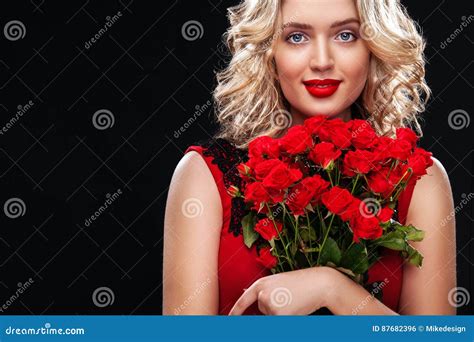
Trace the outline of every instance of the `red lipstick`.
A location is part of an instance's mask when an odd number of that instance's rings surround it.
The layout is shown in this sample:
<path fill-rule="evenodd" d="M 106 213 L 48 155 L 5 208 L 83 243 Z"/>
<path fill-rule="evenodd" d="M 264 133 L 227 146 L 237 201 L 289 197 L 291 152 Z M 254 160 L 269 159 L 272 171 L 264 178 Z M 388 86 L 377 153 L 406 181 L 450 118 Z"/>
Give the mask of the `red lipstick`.
<path fill-rule="evenodd" d="M 340 80 L 330 79 L 324 79 L 322 80 L 316 79 L 313 80 L 303 81 L 303 83 L 309 93 L 313 96 L 321 98 L 328 97 L 335 93 L 338 87 L 341 82 Z"/>

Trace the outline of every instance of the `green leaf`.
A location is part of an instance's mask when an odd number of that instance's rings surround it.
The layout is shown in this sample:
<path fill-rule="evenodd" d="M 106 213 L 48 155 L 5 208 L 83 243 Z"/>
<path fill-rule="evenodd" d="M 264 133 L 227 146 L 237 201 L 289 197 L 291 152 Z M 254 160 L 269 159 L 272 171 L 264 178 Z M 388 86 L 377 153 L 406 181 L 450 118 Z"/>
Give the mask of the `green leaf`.
<path fill-rule="evenodd" d="M 258 239 L 259 235 L 258 233 L 254 231 L 254 229 L 256 222 L 256 216 L 254 212 L 250 212 L 250 213 L 243 217 L 242 221 L 241 221 L 243 229 L 243 233 L 244 241 L 245 245 L 250 249 L 254 242 Z"/>
<path fill-rule="evenodd" d="M 308 252 L 306 253 L 313 252 L 319 252 L 319 248 L 317 247 L 313 247 L 311 248 L 305 248 L 303 252 Z"/>
<path fill-rule="evenodd" d="M 290 250 L 291 256 L 294 257 L 296 253 L 298 248 L 297 249 L 297 245 L 293 243 L 292 245 L 291 243 Z"/>
<path fill-rule="evenodd" d="M 300 227 L 299 232 L 300 237 L 302 238 L 304 242 L 307 242 L 311 240 L 314 241 L 316 241 L 316 233 L 313 228 L 308 229 L 307 227 Z"/>
<path fill-rule="evenodd" d="M 381 246 L 394 250 L 402 251 L 402 254 L 404 258 L 417 267 L 421 267 L 423 259 L 423 256 L 413 247 L 408 243 L 407 239 L 414 239 L 411 241 L 421 241 L 424 236 L 424 232 L 415 228 L 415 227 L 411 225 L 407 226 L 402 226 L 397 226 L 395 231 L 390 232 L 385 235 L 374 241 L 374 245 Z"/>
<path fill-rule="evenodd" d="M 341 252 L 335 240 L 330 237 L 328 237 L 320 253 L 320 261 L 321 265 L 325 265 L 329 262 L 331 262 L 335 264 L 335 265 L 339 265 L 341 258 Z"/>
<path fill-rule="evenodd" d="M 406 247 L 407 243 L 404 238 L 404 233 L 400 231 L 394 231 L 386 234 L 376 240 L 374 240 L 374 244 L 388 248 L 394 250 L 402 251 L 406 250 Z"/>
<path fill-rule="evenodd" d="M 412 245 L 407 244 L 407 249 L 408 259 L 410 263 L 418 267 L 420 267 L 422 266 L 423 256 L 420 252 L 411 246 Z"/>
<path fill-rule="evenodd" d="M 366 247 L 361 243 L 356 243 L 358 244 L 353 244 L 350 248 L 345 251 L 342 256 L 340 266 L 351 270 L 356 274 L 362 274 L 368 270 L 369 266 L 368 255 Z"/>
<path fill-rule="evenodd" d="M 423 230 L 419 230 L 411 224 L 407 226 L 398 226 L 397 229 L 402 231 L 405 232 L 406 236 L 405 235 L 406 240 L 413 241 L 421 241 L 424 239 L 425 233 Z"/>

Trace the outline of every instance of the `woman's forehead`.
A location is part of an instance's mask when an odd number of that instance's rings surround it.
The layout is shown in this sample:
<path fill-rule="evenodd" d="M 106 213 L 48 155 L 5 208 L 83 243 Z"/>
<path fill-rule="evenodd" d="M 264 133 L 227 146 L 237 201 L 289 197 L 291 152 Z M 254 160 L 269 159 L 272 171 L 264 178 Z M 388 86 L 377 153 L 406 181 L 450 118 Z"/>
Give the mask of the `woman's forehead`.
<path fill-rule="evenodd" d="M 301 22 L 309 24 L 313 26 L 323 25 L 325 26 L 337 21 L 342 21 L 352 17 L 353 18 L 359 18 L 356 6 L 355 5 L 354 0 L 282 0 L 282 15 L 283 23 L 292 22 Z"/>

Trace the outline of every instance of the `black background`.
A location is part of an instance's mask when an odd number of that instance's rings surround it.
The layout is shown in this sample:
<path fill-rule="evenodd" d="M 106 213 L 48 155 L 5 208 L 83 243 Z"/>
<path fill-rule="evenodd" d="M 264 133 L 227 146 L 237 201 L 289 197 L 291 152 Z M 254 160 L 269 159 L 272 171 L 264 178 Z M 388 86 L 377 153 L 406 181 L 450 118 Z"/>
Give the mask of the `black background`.
<path fill-rule="evenodd" d="M 210 93 L 215 85 L 214 71 L 224 66 L 227 59 L 220 37 L 227 27 L 226 9 L 238 1 L 207 0 L 191 1 L 34 1 L 0 1 L 1 28 L 14 19 L 24 23 L 26 34 L 22 39 L 10 41 L 0 32 L 0 130 L 15 114 L 19 107 L 33 101 L 34 105 L 0 138 L 0 306 L 31 277 L 35 282 L 2 314 L 161 314 L 162 285 L 162 248 L 164 209 L 171 175 L 186 147 L 201 139 L 210 137 L 216 128 L 209 109 L 178 137 L 174 134 L 194 113 L 196 109 L 213 100 Z M 473 192 L 473 123 L 463 129 L 453 130 L 448 123 L 448 113 L 460 109 L 472 115 L 473 23 L 444 48 L 440 46 L 473 11 L 472 2 L 422 1 L 403 1 L 410 13 L 419 23 L 427 40 L 427 79 L 434 95 L 424 116 L 422 145 L 443 163 L 451 180 L 455 205 L 459 205 L 464 196 Z M 470 202 L 457 212 L 457 245 L 458 285 L 473 293 L 473 206 Z M 114 126 L 103 130 L 95 129 L 92 120 L 94 113 L 102 109 L 110 110 L 114 118 Z M 20 198 L 25 204 L 24 215 L 14 219 L 5 216 L 3 206 L 10 198 Z M 107 287 L 113 292 L 114 302 L 104 307 L 95 306 L 91 296 L 98 287 Z M 202 37 L 192 41 L 184 39 L 181 29 L 189 20 L 197 20 L 203 26 Z M 84 222 L 119 188 L 123 193 L 90 226 Z M 84 46 L 118 10 L 123 14 L 90 49 Z M 459 314 L 473 313 L 473 300 L 458 309 Z"/>

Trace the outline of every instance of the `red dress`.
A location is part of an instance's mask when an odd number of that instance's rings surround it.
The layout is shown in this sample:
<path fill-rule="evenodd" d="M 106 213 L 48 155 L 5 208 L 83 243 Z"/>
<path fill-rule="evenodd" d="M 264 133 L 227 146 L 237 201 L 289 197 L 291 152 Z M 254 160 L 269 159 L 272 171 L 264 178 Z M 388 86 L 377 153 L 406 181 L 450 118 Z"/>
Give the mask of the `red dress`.
<path fill-rule="evenodd" d="M 202 156 L 210 170 L 218 187 L 223 209 L 223 224 L 221 232 L 218 260 L 219 300 L 219 315 L 227 315 L 237 300 L 250 285 L 258 279 L 272 273 L 256 261 L 257 252 L 255 243 L 250 250 L 245 246 L 240 222 L 244 212 L 244 204 L 242 200 L 233 198 L 226 191 L 228 186 L 241 184 L 236 168 L 239 163 L 246 161 L 246 150 L 238 149 L 223 138 L 214 140 L 209 139 L 188 147 L 185 152 L 196 151 Z M 374 286 L 381 282 L 385 284 L 379 286 L 379 292 L 382 296 L 381 300 L 387 306 L 397 312 L 401 290 L 403 271 L 403 259 L 399 256 L 399 252 L 384 248 L 381 258 L 368 270 L 368 283 Z M 404 225 L 414 185 L 411 185 L 404 190 L 399 199 L 398 206 L 398 221 Z M 262 315 L 258 308 L 257 301 L 244 312 L 245 315 Z"/>

